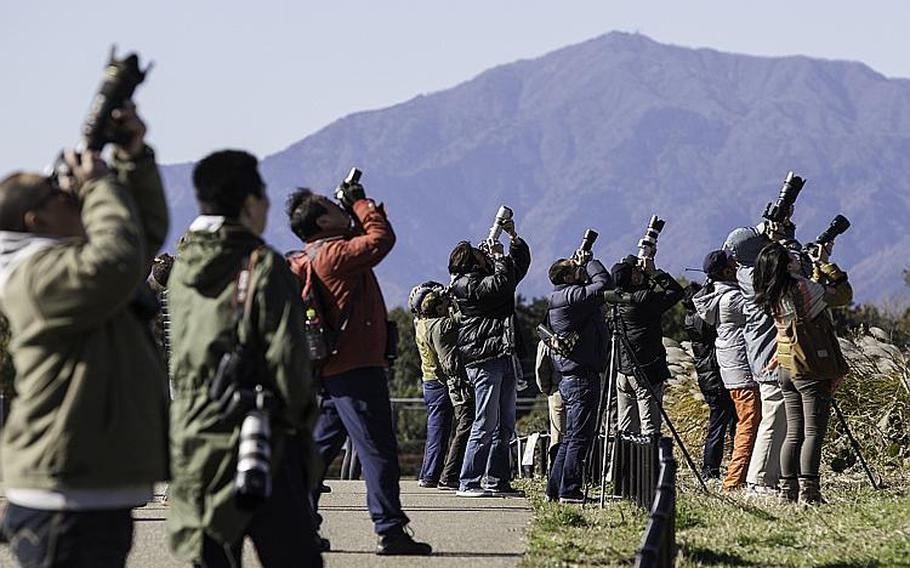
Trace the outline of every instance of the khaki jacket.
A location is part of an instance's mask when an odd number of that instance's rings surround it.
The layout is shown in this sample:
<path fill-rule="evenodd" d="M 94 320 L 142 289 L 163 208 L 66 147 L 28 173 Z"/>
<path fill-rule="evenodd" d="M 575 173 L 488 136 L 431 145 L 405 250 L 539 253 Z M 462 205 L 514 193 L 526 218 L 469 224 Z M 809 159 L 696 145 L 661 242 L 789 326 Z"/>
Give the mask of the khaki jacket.
<path fill-rule="evenodd" d="M 155 161 L 150 151 L 134 163 L 114 163 L 116 174 L 85 184 L 80 193 L 85 239 L 50 239 L 22 233 L 0 234 L 0 307 L 9 320 L 12 333 L 11 352 L 16 370 L 15 388 L 18 393 L 2 435 L 0 455 L 6 487 L 21 489 L 99 489 L 152 483 L 166 478 L 166 375 L 151 338 L 148 322 L 139 319 L 130 304 L 138 287 L 143 284 L 153 258 L 167 235 L 168 217 L 163 190 Z"/>
<path fill-rule="evenodd" d="M 234 490 L 240 423 L 225 423 L 220 417 L 216 404 L 209 399 L 208 389 L 222 355 L 232 348 L 235 319 L 233 304 L 238 272 L 255 249 L 259 258 L 250 276 L 251 311 L 237 326 L 241 338 L 249 345 L 259 345 L 264 367 L 262 378 L 271 384 L 282 405 L 272 416 L 272 471 L 277 472 L 283 451 L 303 451 L 309 479 L 314 481 L 318 462 L 312 442 L 312 430 L 317 413 L 312 368 L 308 360 L 301 327 L 303 320 L 299 286 L 284 258 L 236 222 L 219 217 L 199 217 L 182 240 L 169 281 L 168 302 L 171 325 L 171 376 L 175 394 L 171 406 L 171 454 L 173 475 L 169 491 L 168 525 L 172 547 L 179 558 L 191 562 L 200 562 L 204 532 L 220 543 L 233 544 L 244 534 L 252 514 L 235 506 Z"/>

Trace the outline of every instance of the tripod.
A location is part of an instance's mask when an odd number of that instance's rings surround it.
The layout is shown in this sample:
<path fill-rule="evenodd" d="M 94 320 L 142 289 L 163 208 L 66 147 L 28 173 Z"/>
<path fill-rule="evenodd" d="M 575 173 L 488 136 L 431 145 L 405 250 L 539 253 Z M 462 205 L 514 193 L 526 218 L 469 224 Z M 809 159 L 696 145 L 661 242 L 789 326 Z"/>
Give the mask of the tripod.
<path fill-rule="evenodd" d="M 610 362 L 606 376 L 607 388 L 602 390 L 598 407 L 597 424 L 600 424 L 602 434 L 604 438 L 604 451 L 601 463 L 601 484 L 600 507 L 604 506 L 607 467 L 608 459 L 613 459 L 610 432 L 612 417 L 612 404 L 618 376 L 618 352 L 621 346 L 628 355 L 633 369 L 633 379 L 636 384 L 644 386 L 652 398 L 656 401 L 663 420 L 670 430 L 686 461 L 704 492 L 708 492 L 707 486 L 689 452 L 645 373 L 642 369 L 626 333 L 625 325 L 619 313 L 618 303 L 612 303 L 609 320 L 612 333 L 611 339 Z"/>

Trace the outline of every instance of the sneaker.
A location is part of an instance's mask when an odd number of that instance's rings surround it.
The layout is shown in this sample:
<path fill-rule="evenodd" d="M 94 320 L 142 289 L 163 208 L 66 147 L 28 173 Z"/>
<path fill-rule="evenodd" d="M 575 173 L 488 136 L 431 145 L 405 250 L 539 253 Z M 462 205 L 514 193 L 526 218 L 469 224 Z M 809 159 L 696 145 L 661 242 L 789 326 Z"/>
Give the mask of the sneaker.
<path fill-rule="evenodd" d="M 559 497 L 559 503 L 564 504 L 585 504 L 585 496 L 580 492 Z"/>
<path fill-rule="evenodd" d="M 460 489 L 455 492 L 456 496 L 461 497 L 489 497 L 493 495 L 493 492 L 480 488 L 470 488 L 468 489 Z"/>
<path fill-rule="evenodd" d="M 525 497 L 526 495 L 524 491 L 516 489 L 510 485 L 498 488 L 489 488 L 486 490 L 494 496 L 505 497 Z"/>
<path fill-rule="evenodd" d="M 410 533 L 410 529 L 405 527 L 379 537 L 376 554 L 392 556 L 430 555 L 432 552 L 432 548 L 430 544 L 415 541 Z"/>
<path fill-rule="evenodd" d="M 437 482 L 436 482 L 429 480 L 421 479 L 418 483 L 419 487 L 426 488 L 432 488 L 437 486 Z"/>
<path fill-rule="evenodd" d="M 779 492 L 778 488 L 765 485 L 752 484 L 748 484 L 745 494 L 746 498 L 755 498 L 759 499 L 764 498 L 776 498 Z"/>
<path fill-rule="evenodd" d="M 450 482 L 440 481 L 438 485 L 437 484 L 437 489 L 447 491 L 457 491 L 459 488 L 459 483 L 456 481 Z"/>

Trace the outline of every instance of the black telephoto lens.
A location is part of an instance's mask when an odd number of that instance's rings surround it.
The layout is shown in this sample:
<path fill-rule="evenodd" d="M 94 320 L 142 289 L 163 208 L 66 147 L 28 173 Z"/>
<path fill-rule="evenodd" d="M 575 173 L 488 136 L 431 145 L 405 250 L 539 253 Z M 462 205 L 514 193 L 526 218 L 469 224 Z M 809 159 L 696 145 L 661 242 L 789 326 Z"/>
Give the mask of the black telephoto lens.
<path fill-rule="evenodd" d="M 850 222 L 844 215 L 837 215 L 831 222 L 828 228 L 820 234 L 816 240 L 817 244 L 826 244 L 834 240 L 834 239 L 848 230 L 850 226 Z"/>
<path fill-rule="evenodd" d="M 596 231 L 592 229 L 588 229 L 584 233 L 580 247 L 579 247 L 581 251 L 589 252 L 592 250 L 593 246 L 599 235 Z"/>

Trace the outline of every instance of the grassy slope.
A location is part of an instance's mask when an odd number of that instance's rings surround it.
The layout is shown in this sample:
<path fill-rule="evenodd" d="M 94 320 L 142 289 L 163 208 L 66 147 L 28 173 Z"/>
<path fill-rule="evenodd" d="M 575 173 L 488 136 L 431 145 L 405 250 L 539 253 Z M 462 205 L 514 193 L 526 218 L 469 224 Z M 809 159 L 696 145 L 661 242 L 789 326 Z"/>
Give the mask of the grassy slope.
<path fill-rule="evenodd" d="M 873 491 L 860 478 L 841 476 L 824 486 L 829 505 L 811 508 L 784 505 L 771 500 L 757 501 L 736 497 L 705 496 L 685 484 L 688 473 L 680 471 L 682 486 L 680 490 L 677 517 L 678 566 L 796 566 L 861 567 L 910 566 L 910 488 L 906 477 L 892 479 L 888 490 Z M 575 566 L 630 566 L 644 529 L 645 513 L 627 502 L 612 502 L 604 510 L 543 503 L 541 486 L 533 484 L 530 488 L 535 517 L 528 534 L 528 550 L 522 562 L 524 568 Z"/>

